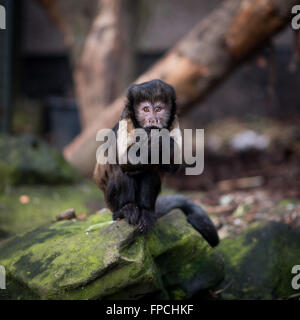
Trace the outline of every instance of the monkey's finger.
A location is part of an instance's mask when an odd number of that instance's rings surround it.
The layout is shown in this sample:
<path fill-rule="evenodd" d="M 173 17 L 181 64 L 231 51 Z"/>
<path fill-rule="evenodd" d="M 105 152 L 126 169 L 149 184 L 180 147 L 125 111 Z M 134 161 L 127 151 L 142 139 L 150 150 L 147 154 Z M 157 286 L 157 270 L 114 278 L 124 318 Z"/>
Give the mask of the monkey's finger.
<path fill-rule="evenodd" d="M 138 207 L 136 205 L 132 204 L 127 204 L 124 208 L 124 214 L 125 218 L 129 224 L 136 225 L 139 223 L 140 217 L 140 211 Z"/>

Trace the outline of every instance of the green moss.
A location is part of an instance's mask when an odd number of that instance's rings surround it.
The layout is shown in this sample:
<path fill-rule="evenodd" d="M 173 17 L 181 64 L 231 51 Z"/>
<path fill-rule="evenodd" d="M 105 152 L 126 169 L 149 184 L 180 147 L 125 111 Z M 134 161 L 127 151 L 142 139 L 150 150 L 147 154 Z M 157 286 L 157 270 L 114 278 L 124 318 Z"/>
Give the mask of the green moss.
<path fill-rule="evenodd" d="M 71 222 L 57 223 L 49 227 L 36 230 L 11 240 L 1 248 L 1 262 L 9 271 L 9 276 L 17 275 L 14 280 L 25 284 L 42 299 L 94 299 L 118 293 L 124 287 L 133 287 L 137 286 L 147 292 L 146 288 L 153 290 L 159 290 L 159 285 L 151 256 L 144 256 L 144 240 L 143 236 L 133 237 L 134 228 L 123 221 L 119 223 L 115 223 L 98 232 L 88 233 L 84 231 L 89 224 L 98 218 L 98 222 L 103 221 L 102 212 L 83 222 Z M 136 298 L 137 293 L 134 289 L 131 296 Z M 105 220 L 109 217 L 105 214 Z"/>
<path fill-rule="evenodd" d="M 175 300 L 182 300 L 186 298 L 186 292 L 183 290 L 179 288 L 180 289 L 176 289 L 172 290 L 172 296 L 174 299 Z"/>
<path fill-rule="evenodd" d="M 178 286 L 175 292 L 179 289 L 184 291 L 186 296 L 190 297 L 198 291 L 206 289 L 214 285 L 222 280 L 224 275 L 223 263 L 220 257 L 216 255 L 199 233 L 188 224 L 184 215 L 178 212 L 173 212 L 160 220 L 153 232 L 148 235 L 147 244 L 154 257 L 162 276 L 163 281 L 166 287 L 171 287 Z M 172 291 L 170 291 L 171 297 L 174 298 Z"/>
<path fill-rule="evenodd" d="M 112 217 L 111 213 L 107 210 L 94 215 L 83 221 L 63 221 L 39 228 L 0 243 L 0 264 L 5 266 L 11 283 L 17 283 L 27 290 L 19 290 L 17 286 L 8 287 L 8 292 L 14 290 L 13 295 L 26 299 L 34 295 L 42 299 L 137 299 L 149 296 L 154 296 L 162 298 L 190 297 L 197 291 L 217 284 L 223 278 L 223 265 L 199 234 L 188 224 L 184 215 L 178 212 L 172 213 L 160 219 L 153 231 L 145 236 L 139 233 L 137 229 L 123 221 L 114 222 L 92 232 L 86 232 L 86 229 L 95 224 L 111 221 Z"/>
<path fill-rule="evenodd" d="M 290 205 L 294 205 L 299 203 L 299 199 L 286 198 L 286 199 L 281 200 L 279 204 L 280 209 L 281 208 L 285 208 Z"/>
<path fill-rule="evenodd" d="M 291 272 L 293 266 L 299 263 L 300 232 L 289 229 L 287 225 L 276 223 L 268 223 L 253 227 L 243 234 L 235 238 L 222 240 L 221 245 L 215 250 L 224 256 L 225 260 L 225 270 L 226 276 L 225 283 L 221 284 L 220 288 L 224 287 L 227 283 L 232 283 L 221 295 L 226 299 L 279 299 L 286 298 L 295 293 L 291 286 L 292 277 Z"/>

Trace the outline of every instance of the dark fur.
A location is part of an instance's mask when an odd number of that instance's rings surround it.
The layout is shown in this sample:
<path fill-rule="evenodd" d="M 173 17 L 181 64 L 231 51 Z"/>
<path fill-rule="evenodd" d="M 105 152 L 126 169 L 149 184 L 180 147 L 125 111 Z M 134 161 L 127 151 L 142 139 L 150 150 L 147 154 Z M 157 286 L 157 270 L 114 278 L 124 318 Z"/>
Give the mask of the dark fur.
<path fill-rule="evenodd" d="M 157 197 L 161 189 L 161 177 L 165 171 L 175 171 L 179 165 L 166 165 L 162 166 L 156 165 L 139 165 L 135 166 L 131 165 L 101 165 L 97 164 L 95 170 L 94 176 L 97 183 L 104 193 L 107 205 L 112 210 L 114 219 L 120 219 L 125 218 L 130 224 L 139 225 L 141 231 L 146 231 L 154 224 L 155 220 L 154 210 Z M 148 82 L 133 86 L 129 88 L 127 96 L 127 103 L 121 116 L 121 120 L 126 119 L 133 123 L 134 128 L 140 128 L 140 124 L 136 120 L 134 107 L 138 103 L 144 101 L 149 101 L 154 102 L 159 100 L 165 103 L 171 110 L 170 117 L 167 128 L 169 129 L 173 123 L 176 112 L 176 98 L 174 89 L 169 85 L 160 80 L 153 80 Z M 118 123 L 114 128 L 116 133 L 118 129 Z M 173 147 L 173 143 L 171 143 L 171 148 Z"/>
<path fill-rule="evenodd" d="M 158 218 L 176 208 L 181 209 L 187 216 L 187 220 L 198 230 L 211 246 L 216 246 L 219 241 L 217 232 L 212 222 L 202 208 L 185 197 L 178 195 L 167 196 L 157 198 L 161 188 L 161 178 L 164 172 L 173 172 L 177 170 L 179 166 L 171 163 L 170 165 L 109 165 L 101 165 L 97 163 L 94 174 L 95 179 L 99 187 L 103 190 L 107 206 L 112 210 L 114 220 L 125 218 L 130 224 L 139 226 L 140 231 L 144 232 L 150 228 Z M 170 129 L 174 121 L 176 113 L 176 98 L 174 89 L 169 85 L 159 80 L 153 80 L 148 82 L 133 86 L 128 90 L 127 101 L 120 120 L 124 119 L 133 124 L 133 128 L 141 128 L 135 117 L 135 105 L 143 101 L 157 102 L 156 100 L 162 101 L 171 108 L 170 117 L 167 128 Z M 171 138 L 171 160 L 174 147 L 174 142 Z M 113 129 L 116 133 L 119 128 L 119 123 Z"/>

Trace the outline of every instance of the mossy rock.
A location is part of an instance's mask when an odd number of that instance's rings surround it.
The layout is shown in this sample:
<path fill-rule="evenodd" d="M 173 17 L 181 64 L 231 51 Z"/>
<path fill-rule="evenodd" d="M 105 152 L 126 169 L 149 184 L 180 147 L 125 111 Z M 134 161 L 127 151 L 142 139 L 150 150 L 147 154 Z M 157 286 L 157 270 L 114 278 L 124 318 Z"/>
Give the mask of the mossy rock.
<path fill-rule="evenodd" d="M 191 297 L 200 290 L 206 290 L 217 285 L 224 278 L 223 261 L 192 226 L 187 223 L 185 215 L 177 211 L 162 217 L 157 223 L 154 229 L 145 236 L 139 233 L 135 227 L 129 225 L 124 221 L 112 222 L 111 212 L 107 210 L 90 216 L 86 221 L 70 221 L 58 222 L 0 242 L 0 265 L 5 266 L 7 275 L 7 290 L 1 290 L 2 298 L 8 299 L 137 299 L 150 297 L 179 299 Z"/>
<path fill-rule="evenodd" d="M 300 231 L 293 230 L 283 223 L 270 222 L 264 224 L 255 226 L 250 229 L 238 237 L 223 240 L 216 251 L 224 256 L 225 260 L 225 269 L 226 277 L 224 281 L 220 286 L 220 289 L 228 286 L 222 294 L 223 299 L 285 299 L 298 292 L 292 288 L 291 283 L 293 275 L 291 272 L 293 265 L 299 265 L 300 251 Z"/>
<path fill-rule="evenodd" d="M 104 207 L 104 202 L 102 193 L 94 183 L 83 183 L 79 184 L 50 186 L 45 185 L 31 186 L 25 186 L 6 188 L 5 192 L 0 193 L 0 240 L 8 236 L 23 233 L 49 223 L 55 221 L 58 214 L 63 211 L 70 208 L 74 208 L 77 216 L 84 214 L 89 215 Z M 21 200 L 24 195 L 28 198 L 28 203 L 22 203 Z"/>
<path fill-rule="evenodd" d="M 78 172 L 66 162 L 61 154 L 42 140 L 32 135 L 25 135 L 17 137 L 0 134 L 0 189 L 11 185 L 38 184 L 51 184 L 72 183 L 80 181 L 80 176 Z"/>

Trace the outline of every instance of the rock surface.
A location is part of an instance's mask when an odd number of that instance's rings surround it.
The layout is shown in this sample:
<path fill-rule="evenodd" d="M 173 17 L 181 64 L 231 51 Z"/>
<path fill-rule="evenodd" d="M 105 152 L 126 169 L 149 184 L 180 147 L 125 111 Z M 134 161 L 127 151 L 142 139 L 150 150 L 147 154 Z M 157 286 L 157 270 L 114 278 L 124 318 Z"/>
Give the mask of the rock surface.
<path fill-rule="evenodd" d="M 151 232 L 145 236 L 138 233 L 136 229 L 123 221 L 111 222 L 111 214 L 108 210 L 91 216 L 83 221 L 61 221 L 0 242 L 0 265 L 6 266 L 7 278 L 7 290 L 1 292 L 2 298 L 8 299 L 138 299 L 146 297 L 179 299 L 188 298 L 200 291 L 216 286 L 223 278 L 223 260 L 209 246 L 199 233 L 188 224 L 185 215 L 179 212 L 173 212 L 161 218 Z"/>
<path fill-rule="evenodd" d="M 241 235 L 230 239 L 224 239 L 215 251 L 225 257 L 225 271 L 226 277 L 223 283 L 218 287 L 221 289 L 226 288 L 222 294 L 222 299 L 286 299 L 299 292 L 292 288 L 291 282 L 294 275 L 291 272 L 293 265 L 300 265 L 300 232 L 292 229 L 282 223 L 270 222 L 251 227 Z"/>

